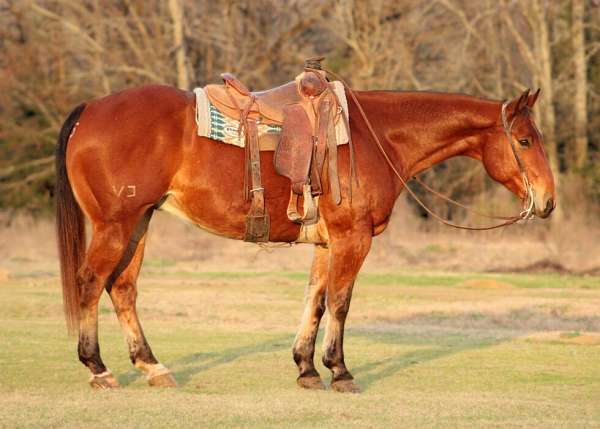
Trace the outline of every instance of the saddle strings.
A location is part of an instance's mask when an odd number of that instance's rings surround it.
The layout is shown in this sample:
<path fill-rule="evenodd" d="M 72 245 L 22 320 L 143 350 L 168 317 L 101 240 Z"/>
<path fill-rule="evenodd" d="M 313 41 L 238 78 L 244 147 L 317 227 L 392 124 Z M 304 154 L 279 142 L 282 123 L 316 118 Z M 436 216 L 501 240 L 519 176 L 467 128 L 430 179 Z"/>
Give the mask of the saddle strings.
<path fill-rule="evenodd" d="M 427 213 L 440 222 L 448 226 L 459 229 L 468 230 L 490 230 L 512 225 L 522 220 L 526 220 L 532 217 L 533 203 L 532 189 L 526 174 L 514 147 L 510 133 L 510 128 L 506 130 L 505 111 L 507 103 L 503 103 L 502 111 L 503 115 L 503 126 L 504 128 L 520 168 L 525 185 L 528 207 L 517 216 L 509 217 L 494 216 L 481 213 L 450 198 L 431 188 L 415 177 L 412 178 L 434 195 L 466 210 L 487 218 L 503 220 L 503 222 L 493 225 L 481 227 L 474 227 L 456 224 L 442 217 L 430 209 L 415 193 L 408 185 L 407 182 L 398 171 L 383 146 L 374 130 L 354 92 L 346 82 L 337 74 L 327 69 L 321 67 L 320 69 L 337 79 L 344 85 L 357 107 L 370 133 L 387 163 L 409 194 Z"/>

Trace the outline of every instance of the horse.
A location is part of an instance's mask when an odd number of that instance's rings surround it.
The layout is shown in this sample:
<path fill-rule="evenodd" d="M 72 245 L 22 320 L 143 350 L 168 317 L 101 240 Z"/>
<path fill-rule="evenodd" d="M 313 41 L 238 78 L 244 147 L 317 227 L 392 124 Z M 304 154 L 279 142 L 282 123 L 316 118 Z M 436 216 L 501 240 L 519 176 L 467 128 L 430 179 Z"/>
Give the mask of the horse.
<path fill-rule="evenodd" d="M 146 234 L 153 212 L 161 208 L 184 217 L 203 229 L 223 237 L 240 240 L 244 238 L 245 218 L 251 203 L 244 198 L 244 149 L 196 135 L 194 93 L 167 86 L 148 85 L 116 93 L 78 105 L 68 116 L 60 132 L 56 152 L 56 218 L 65 318 L 70 333 L 78 333 L 78 358 L 91 372 L 90 385 L 106 389 L 120 386 L 101 359 L 98 337 L 98 302 L 104 290 L 108 291 L 127 341 L 131 363 L 146 375 L 150 386 L 177 386 L 171 371 L 158 361 L 145 338 L 136 310 L 136 283 L 143 258 Z M 349 103 L 349 122 L 353 145 L 353 154 L 347 144 L 338 148 L 338 165 L 342 202 L 335 205 L 327 188 L 320 198 L 320 219 L 326 229 L 327 243 L 316 244 L 301 322 L 291 351 L 299 373 L 297 385 L 310 389 L 324 389 L 324 384 L 314 365 L 315 342 L 321 319 L 327 313 L 322 361 L 331 372 L 331 389 L 341 392 L 360 391 L 344 361 L 344 327 L 357 274 L 371 247 L 373 237 L 382 234 L 389 222 L 395 202 L 408 179 L 451 157 L 466 156 L 481 162 L 489 176 L 521 199 L 531 198 L 530 210 L 542 219 L 549 216 L 556 204 L 555 183 L 543 146 L 543 139 L 531 113 L 539 94 L 527 92 L 504 102 L 460 94 L 427 92 L 357 91 Z M 269 241 L 288 243 L 297 240 L 300 227 L 285 216 L 291 182 L 274 171 L 273 152 L 262 152 L 260 161 L 267 208 L 271 216 Z M 85 218 L 91 223 L 92 237 L 86 249 Z M 349 170 L 355 165 L 354 180 Z M 523 181 L 522 170 L 530 180 Z"/>

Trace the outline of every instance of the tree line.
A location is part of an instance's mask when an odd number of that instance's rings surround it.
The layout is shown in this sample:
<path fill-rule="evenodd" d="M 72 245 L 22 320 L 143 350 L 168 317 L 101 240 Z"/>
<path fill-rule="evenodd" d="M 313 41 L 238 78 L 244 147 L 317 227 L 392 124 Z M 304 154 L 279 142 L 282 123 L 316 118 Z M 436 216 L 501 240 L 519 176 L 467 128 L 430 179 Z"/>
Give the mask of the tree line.
<path fill-rule="evenodd" d="M 305 57 L 325 55 L 327 67 L 342 75 L 357 89 L 429 90 L 466 93 L 494 99 L 512 98 L 526 88 L 541 88 L 541 96 L 536 108 L 537 122 L 544 135 L 547 154 L 558 177 L 561 196 L 568 201 L 574 188 L 592 207 L 600 203 L 600 0 L 435 0 L 424 2 L 420 0 L 239 0 L 84 0 L 77 2 L 62 0 L 0 0 L 0 208 L 44 212 L 51 204 L 53 188 L 53 153 L 57 133 L 67 113 L 78 103 L 128 87 L 149 83 L 165 83 L 188 89 L 218 81 L 220 72 L 231 71 L 253 89 L 263 89 L 289 81 L 298 73 Z M 491 186 L 480 167 L 463 159 L 432 170 L 426 179 L 455 197 L 473 201 L 489 192 Z"/>

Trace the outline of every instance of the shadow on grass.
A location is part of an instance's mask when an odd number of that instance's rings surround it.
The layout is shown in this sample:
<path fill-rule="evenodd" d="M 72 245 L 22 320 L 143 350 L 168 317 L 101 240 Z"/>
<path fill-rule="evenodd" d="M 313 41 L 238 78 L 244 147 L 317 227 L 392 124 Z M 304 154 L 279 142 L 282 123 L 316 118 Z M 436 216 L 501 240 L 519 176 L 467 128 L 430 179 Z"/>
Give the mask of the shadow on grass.
<path fill-rule="evenodd" d="M 410 346 L 427 346 L 420 349 L 398 354 L 384 359 L 372 361 L 351 369 L 362 389 L 366 391 L 372 385 L 395 375 L 399 372 L 414 365 L 425 363 L 466 351 L 481 349 L 499 344 L 507 340 L 507 338 L 500 339 L 455 337 L 447 338 L 434 338 L 424 343 L 422 339 L 413 338 L 409 336 L 400 336 L 396 334 L 372 334 L 365 332 L 353 333 L 353 336 L 366 336 L 369 340 L 378 344 L 385 343 L 391 343 Z"/>
<path fill-rule="evenodd" d="M 432 361 L 465 351 L 481 349 L 499 344 L 507 339 L 472 337 L 467 337 L 463 335 L 435 336 L 424 339 L 413 334 L 385 333 L 375 333 L 367 331 L 348 332 L 348 341 L 357 338 L 367 339 L 375 348 L 385 344 L 404 345 L 410 347 L 420 347 L 419 349 L 378 360 L 372 360 L 362 365 L 350 369 L 355 376 L 359 385 L 366 391 L 371 385 L 391 377 L 403 370 L 415 365 Z M 189 354 L 164 363 L 173 371 L 174 377 L 181 386 L 187 385 L 195 375 L 213 368 L 230 363 L 240 358 L 253 355 L 258 353 L 275 352 L 285 349 L 290 349 L 293 341 L 293 335 L 283 335 L 269 340 L 208 353 L 198 352 Z M 126 386 L 143 377 L 137 370 L 133 369 L 119 376 L 119 384 Z M 294 364 L 290 356 L 290 365 Z M 319 359 L 319 355 L 314 358 Z"/>
<path fill-rule="evenodd" d="M 188 384 L 193 377 L 197 374 L 215 367 L 229 363 L 245 356 L 249 356 L 258 353 L 273 352 L 288 348 L 291 350 L 293 335 L 285 335 L 265 341 L 222 350 L 222 351 L 214 353 L 191 353 L 175 360 L 165 362 L 166 366 L 171 369 L 176 380 L 182 386 Z M 136 370 L 131 370 L 126 373 L 119 376 L 119 383 L 125 387 L 143 376 Z"/>
<path fill-rule="evenodd" d="M 254 344 L 250 344 L 227 349 L 217 353 L 193 353 L 169 363 L 174 368 L 185 367 L 182 369 L 173 371 L 176 379 L 181 385 L 185 385 L 197 374 L 215 367 L 229 363 L 243 357 L 252 355 L 258 353 L 273 352 L 288 348 L 291 350 L 292 341 L 294 337 L 290 335 L 286 335 Z"/>

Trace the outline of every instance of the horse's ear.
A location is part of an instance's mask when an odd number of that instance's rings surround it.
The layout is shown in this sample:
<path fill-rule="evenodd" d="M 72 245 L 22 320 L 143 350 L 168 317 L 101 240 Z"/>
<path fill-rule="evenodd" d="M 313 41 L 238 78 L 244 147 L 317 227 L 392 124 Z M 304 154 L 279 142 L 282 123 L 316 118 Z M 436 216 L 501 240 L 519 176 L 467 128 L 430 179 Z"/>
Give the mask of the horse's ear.
<path fill-rule="evenodd" d="M 527 106 L 532 109 L 537 100 L 541 90 L 539 87 L 536 92 L 532 95 L 531 94 L 528 99 Z"/>
<path fill-rule="evenodd" d="M 519 97 L 511 100 L 508 107 L 509 115 L 514 116 L 518 115 L 524 107 L 528 105 L 528 101 L 530 89 L 525 90 Z"/>
<path fill-rule="evenodd" d="M 516 106 L 515 113 L 517 113 L 521 111 L 524 107 L 528 105 L 528 102 L 530 90 L 529 88 L 523 92 L 518 101 Z"/>

